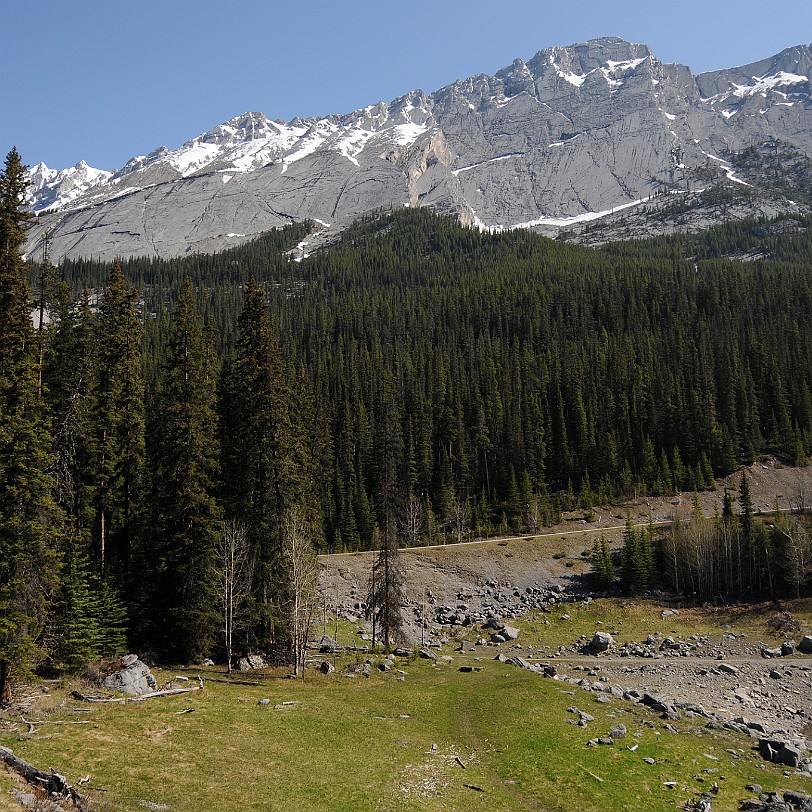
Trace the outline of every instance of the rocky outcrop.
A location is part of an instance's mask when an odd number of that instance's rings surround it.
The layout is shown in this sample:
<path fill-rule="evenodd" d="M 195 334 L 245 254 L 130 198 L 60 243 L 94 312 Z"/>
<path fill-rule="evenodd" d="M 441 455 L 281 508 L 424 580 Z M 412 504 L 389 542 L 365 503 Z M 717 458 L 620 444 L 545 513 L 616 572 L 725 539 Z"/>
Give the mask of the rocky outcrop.
<path fill-rule="evenodd" d="M 549 48 L 489 76 L 483 74 L 453 83 L 429 95 L 418 91 L 341 116 L 276 122 L 259 113 L 246 113 L 172 150 L 162 147 L 110 174 L 79 165 L 62 173 L 36 166 L 33 205 L 42 211 L 31 230 L 27 251 L 36 256 L 48 231 L 51 257 L 172 256 L 223 249 L 295 220 L 314 219 L 338 229 L 365 213 L 388 206 L 430 206 L 471 225 L 492 229 L 523 227 L 553 234 L 568 228 L 576 238 L 591 238 L 583 229 L 604 218 L 614 221 L 616 230 L 665 229 L 669 222 L 685 225 L 692 209 L 703 212 L 692 225 L 701 227 L 719 215 L 719 205 L 700 192 L 719 183 L 744 193 L 742 201 L 725 201 L 729 217 L 772 209 L 799 210 L 750 166 L 750 174 L 736 163 L 736 155 L 749 147 L 795 150 L 802 160 L 812 154 L 812 53 L 803 45 L 749 66 L 694 76 L 686 66 L 662 64 L 647 47 L 611 37 L 562 48 Z"/>

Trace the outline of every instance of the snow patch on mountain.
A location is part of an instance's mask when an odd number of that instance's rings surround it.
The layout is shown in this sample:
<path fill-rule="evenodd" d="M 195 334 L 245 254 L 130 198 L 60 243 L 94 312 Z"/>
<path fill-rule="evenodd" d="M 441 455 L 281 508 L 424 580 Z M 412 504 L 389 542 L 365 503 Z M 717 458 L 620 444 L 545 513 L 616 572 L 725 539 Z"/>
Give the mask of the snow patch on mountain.
<path fill-rule="evenodd" d="M 85 161 L 81 161 L 74 166 L 63 170 L 50 169 L 45 163 L 40 163 L 29 170 L 29 185 L 27 201 L 35 212 L 59 207 L 79 198 L 94 188 L 103 184 L 109 180 L 114 173 L 90 167 Z"/>

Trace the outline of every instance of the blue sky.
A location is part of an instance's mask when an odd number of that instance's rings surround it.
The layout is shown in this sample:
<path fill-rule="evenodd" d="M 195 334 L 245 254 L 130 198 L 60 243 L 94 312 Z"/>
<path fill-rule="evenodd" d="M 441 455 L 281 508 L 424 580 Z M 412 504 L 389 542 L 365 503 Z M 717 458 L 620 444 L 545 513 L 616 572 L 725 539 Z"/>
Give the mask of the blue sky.
<path fill-rule="evenodd" d="M 771 55 L 789 46 L 812 43 L 812 0 L 673 0 L 573 0 L 401 0 L 312 0 L 300 3 L 271 0 L 162 0 L 6 0 L 0 36 L 0 148 L 3 156 L 15 144 L 26 163 L 63 168 L 84 159 L 97 168 L 113 169 L 163 144 L 171 148 L 249 109 L 277 118 L 343 113 L 420 88 L 428 92 L 475 73 L 493 73 L 520 57 L 527 59 L 540 49 L 611 34 L 650 45 L 659 60 L 686 64 L 696 72 L 745 64 Z"/>

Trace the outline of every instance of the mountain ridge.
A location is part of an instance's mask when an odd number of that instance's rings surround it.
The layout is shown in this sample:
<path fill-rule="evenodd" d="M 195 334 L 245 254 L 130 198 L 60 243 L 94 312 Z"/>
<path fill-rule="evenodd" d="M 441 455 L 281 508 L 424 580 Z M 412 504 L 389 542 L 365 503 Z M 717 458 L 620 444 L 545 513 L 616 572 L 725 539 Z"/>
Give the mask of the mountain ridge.
<path fill-rule="evenodd" d="M 607 37 L 583 43 L 542 49 L 529 60 L 517 59 L 491 76 L 482 72 L 429 93 L 419 90 L 345 114 L 277 121 L 257 112 L 242 113 L 172 150 L 162 146 L 114 171 L 94 170 L 82 162 L 60 174 L 40 164 L 32 170 L 32 206 L 39 214 L 28 243 L 29 255 L 41 250 L 46 231 L 54 256 L 172 256 L 227 247 L 288 222 L 310 219 L 337 230 L 364 213 L 381 207 L 428 205 L 471 226 L 494 230 L 522 227 L 553 233 L 632 209 L 647 213 L 654 199 L 663 195 L 692 196 L 717 182 L 762 191 L 737 174 L 730 155 L 773 140 L 809 157 L 812 152 L 812 54 L 809 45 L 795 45 L 757 63 L 694 75 L 685 65 L 660 63 L 648 46 Z M 745 213 L 781 211 L 793 206 L 774 191 L 744 205 Z"/>

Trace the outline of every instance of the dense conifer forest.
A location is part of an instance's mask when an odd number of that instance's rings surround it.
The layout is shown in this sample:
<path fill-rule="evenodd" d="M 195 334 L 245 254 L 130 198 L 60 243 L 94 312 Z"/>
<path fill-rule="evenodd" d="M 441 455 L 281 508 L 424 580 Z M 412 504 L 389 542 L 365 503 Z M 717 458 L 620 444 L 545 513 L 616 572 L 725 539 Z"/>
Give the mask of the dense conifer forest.
<path fill-rule="evenodd" d="M 44 537 L 23 543 L 36 521 L 7 534 L 20 505 L 3 505 L 3 563 L 9 555 L 36 557 L 49 605 L 31 606 L 37 629 L 11 617 L 0 630 L 0 665 L 17 661 L 16 638 L 43 647 L 54 666 L 71 666 L 120 648 L 123 637 L 162 656 L 188 660 L 223 650 L 223 607 L 236 600 L 236 639 L 241 648 L 289 648 L 295 568 L 287 550 L 292 525 L 318 552 L 391 548 L 507 531 L 535 532 L 557 520 L 561 511 L 644 493 L 665 494 L 714 488 L 714 479 L 768 451 L 793 464 L 812 455 L 812 218 L 725 224 L 705 234 L 582 248 L 523 232 L 481 234 L 423 209 L 385 212 L 355 224 L 335 245 L 297 263 L 286 253 L 306 237 L 311 224 L 296 224 L 221 254 L 164 260 L 22 262 L 23 209 L 5 181 L 4 224 L 2 308 L 15 316 L 2 337 L 3 498 L 33 499 Z M 640 536 L 643 566 L 627 588 L 648 587 L 654 569 L 662 570 L 677 589 L 696 577 L 674 549 L 655 551 L 651 539 Z M 755 562 L 724 561 L 737 589 L 770 587 Z M 12 605 L 15 575 L 4 571 L 0 601 Z M 9 465 L 23 446 L 25 442 L 34 473 Z M 654 568 L 652 556 L 670 551 L 669 569 Z M 33 301 L 35 329 L 17 322 Z M 724 590 L 723 573 L 705 591 Z M 22 360 L 6 366 L 5 353 Z"/>

